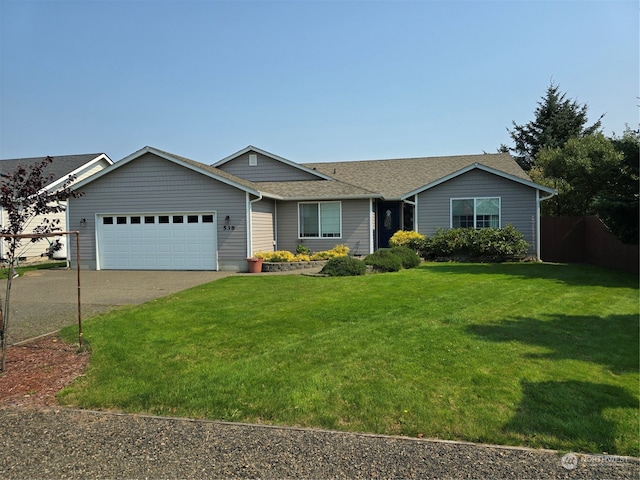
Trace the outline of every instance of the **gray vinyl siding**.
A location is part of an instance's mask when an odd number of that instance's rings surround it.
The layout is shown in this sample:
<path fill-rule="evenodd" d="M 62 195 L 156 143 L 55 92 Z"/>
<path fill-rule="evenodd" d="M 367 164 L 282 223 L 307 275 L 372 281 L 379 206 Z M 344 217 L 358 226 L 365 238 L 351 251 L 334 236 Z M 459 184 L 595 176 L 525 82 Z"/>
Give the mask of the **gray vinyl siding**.
<path fill-rule="evenodd" d="M 319 177 L 261 154 L 257 153 L 257 165 L 253 166 L 249 166 L 249 154 L 255 152 L 248 152 L 220 166 L 220 169 L 244 179 L 254 182 L 287 181 L 317 180 Z"/>
<path fill-rule="evenodd" d="M 480 170 L 473 170 L 418 194 L 418 205 L 417 224 L 419 232 L 426 235 L 432 235 L 439 228 L 450 228 L 450 199 L 455 198 L 500 197 L 501 201 L 501 227 L 511 224 L 524 235 L 526 240 L 530 245 L 530 252 L 535 252 L 536 232 L 536 190 L 526 186 Z"/>
<path fill-rule="evenodd" d="M 342 200 L 342 238 L 312 239 L 308 238 L 298 239 L 298 202 L 294 201 L 288 202 L 277 202 L 277 222 L 278 230 L 277 249 L 295 252 L 297 246 L 301 244 L 309 248 L 314 252 L 332 249 L 335 245 L 342 244 L 348 246 L 352 255 L 367 255 L 370 251 L 370 219 L 371 215 L 369 199 L 360 199 L 356 200 Z"/>
<path fill-rule="evenodd" d="M 274 222 L 275 218 L 275 201 L 264 199 L 260 201 L 253 203 L 252 212 L 252 255 L 259 251 L 273 251 L 275 239 L 275 226 Z"/>
<path fill-rule="evenodd" d="M 86 268 L 96 268 L 95 220 L 98 214 L 136 213 L 215 212 L 217 216 L 218 269 L 234 269 L 246 265 L 246 238 L 246 192 L 148 153 L 88 184 L 82 188 L 83 197 L 69 200 L 69 228 L 81 230 L 81 261 Z M 230 218 L 228 229 L 224 229 L 226 215 Z M 80 226 L 81 218 L 86 218 L 86 226 Z M 72 246 L 71 258 L 75 259 L 75 246 Z"/>

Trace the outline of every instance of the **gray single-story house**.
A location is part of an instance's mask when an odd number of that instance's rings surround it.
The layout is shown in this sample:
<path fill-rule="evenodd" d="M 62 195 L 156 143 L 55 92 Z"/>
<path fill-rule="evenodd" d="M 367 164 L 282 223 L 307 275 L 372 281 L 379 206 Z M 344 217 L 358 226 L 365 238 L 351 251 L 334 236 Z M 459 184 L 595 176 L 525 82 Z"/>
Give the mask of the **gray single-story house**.
<path fill-rule="evenodd" d="M 70 177 L 74 178 L 72 185 L 113 164 L 112 160 L 104 153 L 90 153 L 73 155 L 51 156 L 52 162 L 48 164 L 43 172 L 44 177 L 51 177 L 51 181 L 45 186 L 46 190 L 54 192 L 62 188 Z M 55 239 L 49 236 L 49 243 L 44 239 L 34 244 L 27 239 L 21 241 L 21 247 L 17 252 L 17 258 L 27 259 L 39 257 L 47 251 L 50 243 Z M 0 176 L 14 173 L 18 167 L 30 168 L 42 162 L 45 157 L 16 158 L 0 160 Z M 58 229 L 62 231 L 67 230 L 66 210 L 56 214 L 46 215 L 49 221 L 58 221 Z M 67 258 L 67 242 L 65 236 L 57 237 L 62 247 L 54 253 L 54 258 L 59 259 Z M 41 223 L 42 218 L 35 217 L 26 227 L 23 234 L 33 234 L 33 229 Z M 0 206 L 0 220 L 2 228 L 8 225 L 9 219 L 6 211 Z M 0 256 L 4 258 L 6 246 L 4 242 L 0 242 Z M 66 208 L 66 202 L 60 202 L 62 207 Z"/>
<path fill-rule="evenodd" d="M 439 228 L 462 227 L 478 228 L 511 224 L 524 234 L 531 247 L 530 254 L 539 257 L 539 203 L 557 192 L 550 188 L 534 183 L 509 154 L 492 154 L 304 164 L 297 163 L 252 146 L 248 146 L 210 166 L 151 147 L 145 147 L 75 185 L 84 196 L 69 200 L 69 227 L 81 231 L 81 261 L 85 268 L 104 269 L 247 270 L 247 258 L 259 251 L 284 250 L 295 251 L 300 243 L 314 251 L 330 249 L 338 244 L 348 245 L 352 254 L 364 255 L 386 246 L 392 234 L 399 229 L 414 230 L 429 236 Z"/>

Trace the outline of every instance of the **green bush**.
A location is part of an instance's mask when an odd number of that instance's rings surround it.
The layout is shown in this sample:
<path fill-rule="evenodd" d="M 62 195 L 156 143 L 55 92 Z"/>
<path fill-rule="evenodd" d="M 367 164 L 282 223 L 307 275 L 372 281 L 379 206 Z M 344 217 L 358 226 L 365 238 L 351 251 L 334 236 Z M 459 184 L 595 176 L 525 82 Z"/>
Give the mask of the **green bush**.
<path fill-rule="evenodd" d="M 525 257 L 529 246 L 523 235 L 510 224 L 502 228 L 490 228 L 474 229 L 470 228 L 438 229 L 434 235 L 426 239 L 423 252 L 424 258 L 436 258 L 458 256 L 468 256 L 489 261 L 519 260 Z"/>
<path fill-rule="evenodd" d="M 355 276 L 364 275 L 366 272 L 366 266 L 363 261 L 353 257 L 344 256 L 340 257 L 336 257 L 328 261 L 322 269 L 320 273 L 332 276 Z"/>
<path fill-rule="evenodd" d="M 374 270 L 381 272 L 392 272 L 399 271 L 402 267 L 402 259 L 397 255 L 391 252 L 391 250 L 382 248 L 375 252 L 366 256 L 364 260 L 365 264 L 372 266 Z"/>
<path fill-rule="evenodd" d="M 403 268 L 408 269 L 413 268 L 417 266 L 421 263 L 421 259 L 411 247 L 396 246 L 391 248 L 390 251 L 401 259 Z"/>

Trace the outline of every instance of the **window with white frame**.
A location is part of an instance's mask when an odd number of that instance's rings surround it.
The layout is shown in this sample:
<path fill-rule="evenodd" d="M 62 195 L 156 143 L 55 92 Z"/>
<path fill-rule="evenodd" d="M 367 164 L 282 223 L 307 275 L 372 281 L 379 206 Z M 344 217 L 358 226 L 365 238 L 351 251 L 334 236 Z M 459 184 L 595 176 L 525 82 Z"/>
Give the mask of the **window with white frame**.
<path fill-rule="evenodd" d="M 485 228 L 489 227 L 500 228 L 500 197 L 492 197 L 490 198 L 477 198 L 451 199 L 451 228 Z"/>
<path fill-rule="evenodd" d="M 299 210 L 298 212 L 299 220 L 299 238 L 336 238 L 341 237 L 341 202 L 312 202 L 308 203 L 298 203 Z"/>

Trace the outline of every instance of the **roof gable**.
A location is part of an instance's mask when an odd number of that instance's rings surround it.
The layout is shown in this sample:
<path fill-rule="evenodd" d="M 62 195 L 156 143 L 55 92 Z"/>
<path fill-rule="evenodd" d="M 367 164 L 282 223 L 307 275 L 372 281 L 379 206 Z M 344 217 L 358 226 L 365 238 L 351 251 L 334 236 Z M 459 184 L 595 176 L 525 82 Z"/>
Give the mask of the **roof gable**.
<path fill-rule="evenodd" d="M 297 163 L 266 151 L 250 145 L 243 149 L 213 164 L 213 167 L 221 168 L 242 157 L 248 154 L 255 153 L 267 158 L 273 162 L 275 162 L 294 170 L 298 172 L 298 177 L 302 180 L 301 174 L 303 174 L 305 180 L 310 179 L 314 179 L 333 180 L 330 176 L 312 169 L 308 168 L 302 164 Z M 249 178 L 249 180 L 258 182 L 257 178 Z M 271 179 L 259 180 L 262 181 L 274 181 Z M 294 180 L 292 177 L 291 179 L 283 179 L 285 180 Z M 243 176 L 239 172 L 238 176 Z"/>
<path fill-rule="evenodd" d="M 90 154 L 85 154 L 58 156 L 50 156 L 54 160 L 44 169 L 44 175 L 52 175 L 52 181 L 45 187 L 50 190 L 57 188 L 63 184 L 67 179 L 71 175 L 77 176 L 90 167 L 101 162 L 111 165 L 114 163 L 105 153 L 94 153 Z M 12 159 L 0 160 L 0 174 L 13 172 L 19 166 L 27 167 L 32 166 L 42 161 L 46 156 L 44 157 L 36 157 Z"/>
<path fill-rule="evenodd" d="M 261 196 L 254 183 L 228 173 L 220 169 L 149 146 L 147 146 L 116 162 L 109 167 L 82 181 L 75 185 L 74 189 L 80 188 L 104 176 L 108 175 L 113 171 L 121 168 L 148 153 L 155 155 L 166 160 L 214 179 L 257 196 Z"/>

